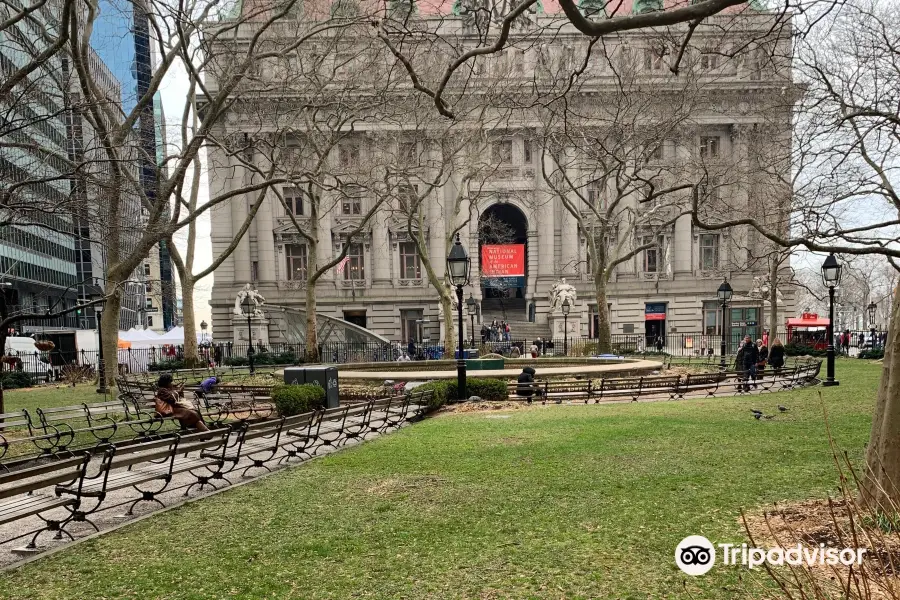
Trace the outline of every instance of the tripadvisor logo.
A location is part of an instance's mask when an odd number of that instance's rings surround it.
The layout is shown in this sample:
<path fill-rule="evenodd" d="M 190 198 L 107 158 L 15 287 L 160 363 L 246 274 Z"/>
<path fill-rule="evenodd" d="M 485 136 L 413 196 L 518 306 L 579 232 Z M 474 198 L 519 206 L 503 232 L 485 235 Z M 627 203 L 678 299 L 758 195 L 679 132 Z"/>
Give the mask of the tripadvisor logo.
<path fill-rule="evenodd" d="M 816 547 L 807 547 L 800 544 L 786 548 L 778 547 L 767 549 L 751 547 L 745 544 L 718 543 L 715 547 L 706 537 L 694 535 L 685 538 L 677 546 L 675 552 L 675 564 L 685 573 L 692 576 L 700 576 L 712 569 L 716 561 L 716 547 L 719 549 L 722 565 L 742 565 L 751 570 L 765 564 L 776 566 L 790 565 L 794 566 L 807 565 L 834 566 L 839 564 L 845 566 L 860 565 L 867 551 L 867 548 L 830 548 L 822 544 Z"/>

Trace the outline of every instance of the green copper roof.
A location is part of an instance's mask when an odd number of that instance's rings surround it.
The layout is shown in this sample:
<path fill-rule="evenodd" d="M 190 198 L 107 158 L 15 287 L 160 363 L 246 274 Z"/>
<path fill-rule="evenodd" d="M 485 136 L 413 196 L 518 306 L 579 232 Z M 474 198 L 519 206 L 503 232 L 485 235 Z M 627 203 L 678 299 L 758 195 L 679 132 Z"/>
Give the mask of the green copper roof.
<path fill-rule="evenodd" d="M 578 5 L 580 10 L 586 17 L 590 18 L 595 16 L 600 17 L 608 17 L 606 10 L 606 0 L 580 0 Z"/>
<path fill-rule="evenodd" d="M 662 11 L 663 9 L 663 4 L 662 0 L 634 0 L 632 12 L 635 14 L 642 14 L 651 12 Z"/>

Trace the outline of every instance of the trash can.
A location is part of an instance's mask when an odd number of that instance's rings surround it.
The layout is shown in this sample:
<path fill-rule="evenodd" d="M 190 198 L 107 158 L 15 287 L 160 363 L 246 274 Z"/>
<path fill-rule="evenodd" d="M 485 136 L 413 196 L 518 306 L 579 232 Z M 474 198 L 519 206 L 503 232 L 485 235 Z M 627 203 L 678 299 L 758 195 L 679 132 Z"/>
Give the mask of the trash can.
<path fill-rule="evenodd" d="M 305 368 L 301 367 L 289 367 L 284 369 L 284 375 L 283 379 L 285 384 L 302 384 L 306 383 L 305 376 Z"/>
<path fill-rule="evenodd" d="M 339 388 L 338 371 L 337 367 L 331 366 L 309 366 L 305 368 L 305 383 L 310 384 L 317 384 L 326 390 L 326 408 L 335 408 L 339 406 Z"/>

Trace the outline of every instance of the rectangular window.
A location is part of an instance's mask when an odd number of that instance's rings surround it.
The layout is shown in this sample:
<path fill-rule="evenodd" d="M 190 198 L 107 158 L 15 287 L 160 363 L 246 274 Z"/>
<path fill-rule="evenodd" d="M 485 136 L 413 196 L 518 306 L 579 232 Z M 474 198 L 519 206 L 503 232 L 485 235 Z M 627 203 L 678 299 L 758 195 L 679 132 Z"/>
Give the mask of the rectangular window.
<path fill-rule="evenodd" d="M 287 279 L 290 281 L 305 281 L 307 277 L 307 246 L 304 244 L 287 244 L 285 247 Z"/>
<path fill-rule="evenodd" d="M 663 59 L 666 53 L 665 47 L 658 47 L 646 48 L 644 51 L 644 69 L 650 71 L 661 71 L 665 65 Z"/>
<path fill-rule="evenodd" d="M 151 266 L 149 263 L 145 263 L 144 266 L 144 274 L 147 278 L 151 275 Z"/>
<path fill-rule="evenodd" d="M 701 136 L 700 141 L 700 158 L 714 159 L 720 157 L 720 138 L 717 136 Z"/>
<path fill-rule="evenodd" d="M 147 326 L 149 327 L 153 327 L 153 317 L 151 316 L 147 316 Z"/>
<path fill-rule="evenodd" d="M 354 143 L 345 143 L 339 145 L 339 162 L 341 167 L 349 168 L 359 166 L 359 161 L 360 153 L 358 144 Z"/>
<path fill-rule="evenodd" d="M 606 207 L 605 197 L 602 191 L 601 184 L 595 182 L 588 185 L 587 192 L 588 204 L 596 210 L 606 210 L 607 206 Z"/>
<path fill-rule="evenodd" d="M 258 281 L 258 275 L 259 265 L 258 261 L 252 261 L 251 263 L 250 278 L 252 282 Z"/>
<path fill-rule="evenodd" d="M 703 52 L 700 57 L 700 69 L 706 71 L 714 70 L 718 68 L 719 62 L 719 55 L 715 53 L 711 52 Z"/>
<path fill-rule="evenodd" d="M 146 298 L 145 299 L 145 305 L 146 309 L 152 309 L 153 307 L 153 302 L 152 298 L 148 297 Z"/>
<path fill-rule="evenodd" d="M 148 293 L 152 293 L 152 285 L 150 282 L 146 282 L 148 283 L 145 283 L 145 292 Z"/>
<path fill-rule="evenodd" d="M 409 184 L 401 184 L 398 186 L 397 193 L 399 207 L 403 212 L 408 213 L 411 209 L 415 207 L 418 196 L 418 191 L 417 186 Z"/>
<path fill-rule="evenodd" d="M 660 235 L 656 240 L 651 236 L 645 236 L 642 240 L 641 245 L 654 243 L 653 247 L 644 250 L 643 255 L 643 271 L 646 273 L 658 273 L 662 271 L 662 252 L 664 240 Z"/>
<path fill-rule="evenodd" d="M 718 268 L 719 264 L 719 236 L 714 234 L 704 234 L 699 236 L 700 244 L 700 266 L 701 270 L 713 270 Z"/>
<path fill-rule="evenodd" d="M 658 162 L 663 160 L 664 156 L 664 142 L 659 142 L 658 144 L 650 148 L 649 157 L 650 162 Z"/>
<path fill-rule="evenodd" d="M 401 279 L 413 280 L 417 280 L 421 279 L 421 273 L 420 260 L 414 242 L 404 242 L 399 244 L 400 262 L 400 275 Z"/>
<path fill-rule="evenodd" d="M 291 187 L 285 187 L 282 191 L 285 203 L 288 213 L 294 216 L 302 216 L 304 213 L 304 206 L 302 194 L 297 188 Z"/>
<path fill-rule="evenodd" d="M 701 182 L 698 187 L 698 192 L 701 201 L 718 201 L 722 195 L 720 194 L 721 182 L 717 176 L 709 175 L 706 179 Z"/>
<path fill-rule="evenodd" d="M 493 143 L 492 150 L 493 160 L 499 164 L 512 164 L 512 140 L 501 140 Z"/>
<path fill-rule="evenodd" d="M 524 164 L 529 165 L 532 163 L 532 146 L 530 140 L 524 140 L 523 145 L 523 160 Z"/>
<path fill-rule="evenodd" d="M 363 244 L 350 244 L 349 250 L 346 256 L 348 260 L 345 265 L 343 272 L 345 280 L 352 280 L 357 281 L 365 279 L 364 265 L 365 267 Z"/>
<path fill-rule="evenodd" d="M 417 146 L 416 142 L 401 142 L 399 146 L 399 158 L 401 164 L 409 164 L 407 165 L 417 164 Z"/>
<path fill-rule="evenodd" d="M 707 335 L 719 335 L 721 330 L 720 307 L 717 302 L 703 302 L 703 333 Z"/>
<path fill-rule="evenodd" d="M 362 189 L 356 186 L 347 186 L 344 191 L 345 196 L 342 202 L 342 214 L 351 216 L 356 215 L 360 215 L 362 211 L 362 199 L 363 193 Z"/>

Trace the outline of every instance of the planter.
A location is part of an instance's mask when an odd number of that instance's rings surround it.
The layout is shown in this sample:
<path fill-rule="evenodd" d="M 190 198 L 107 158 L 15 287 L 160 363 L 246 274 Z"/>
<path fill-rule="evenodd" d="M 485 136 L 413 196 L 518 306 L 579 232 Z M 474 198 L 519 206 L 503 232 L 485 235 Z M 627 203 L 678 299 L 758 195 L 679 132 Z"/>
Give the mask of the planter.
<path fill-rule="evenodd" d="M 55 349 L 55 345 L 52 341 L 48 340 L 39 340 L 34 342 L 34 346 L 40 351 L 45 352 L 51 351 Z"/>

